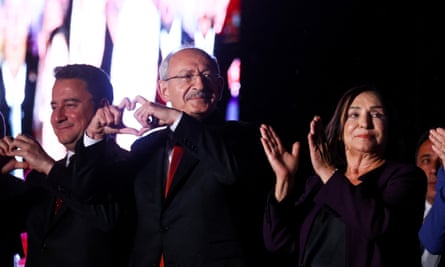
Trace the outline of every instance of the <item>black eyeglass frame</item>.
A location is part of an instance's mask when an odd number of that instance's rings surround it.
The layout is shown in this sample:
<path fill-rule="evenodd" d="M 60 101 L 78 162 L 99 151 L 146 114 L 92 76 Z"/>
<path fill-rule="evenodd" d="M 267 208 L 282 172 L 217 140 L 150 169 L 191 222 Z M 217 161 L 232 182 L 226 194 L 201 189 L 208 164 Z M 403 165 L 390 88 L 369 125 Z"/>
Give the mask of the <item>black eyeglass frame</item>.
<path fill-rule="evenodd" d="M 197 73 L 191 74 L 192 73 L 181 75 L 176 75 L 165 78 L 163 81 L 167 81 L 175 79 L 183 79 L 191 81 L 197 79 L 194 77 L 196 77 L 200 76 L 202 80 L 203 79 L 210 81 L 215 81 L 218 79 L 222 78 L 222 76 L 218 74 L 210 74 L 199 72 L 200 73 L 195 74 Z"/>

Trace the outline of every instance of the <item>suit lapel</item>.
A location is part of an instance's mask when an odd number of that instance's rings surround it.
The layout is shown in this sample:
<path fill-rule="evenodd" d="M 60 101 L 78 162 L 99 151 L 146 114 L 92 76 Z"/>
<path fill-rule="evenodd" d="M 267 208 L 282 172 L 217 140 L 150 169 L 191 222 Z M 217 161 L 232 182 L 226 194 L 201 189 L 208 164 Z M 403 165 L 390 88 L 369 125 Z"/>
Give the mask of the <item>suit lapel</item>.
<path fill-rule="evenodd" d="M 68 209 L 67 205 L 66 204 L 62 204 L 62 205 L 57 213 L 58 214 L 55 214 L 55 210 L 56 196 L 51 194 L 49 198 L 50 203 L 48 206 L 50 207 L 47 212 L 48 223 L 46 224 L 47 226 L 47 233 L 51 231 L 51 230 L 59 221 L 63 216 Z M 66 164 L 67 157 L 66 156 L 62 159 L 58 160 L 55 164 L 65 166 Z M 68 179 L 68 177 L 65 178 Z"/>
<path fill-rule="evenodd" d="M 62 209 L 65 209 L 65 207 L 62 207 L 56 215 L 54 213 L 56 197 L 55 196 L 51 196 L 48 200 L 50 202 L 47 206 L 49 207 L 46 212 L 47 212 L 46 218 L 47 222 L 45 224 L 45 232 L 47 236 L 59 221 L 62 215 Z"/>
<path fill-rule="evenodd" d="M 198 159 L 193 155 L 186 149 L 184 149 L 184 153 L 182 157 L 178 167 L 173 177 L 173 179 L 169 192 L 167 196 L 166 202 L 173 197 L 174 197 L 179 188 L 186 182 L 186 178 L 190 176 L 188 175 L 196 165 L 198 163 Z"/>
<path fill-rule="evenodd" d="M 132 145 L 131 154 L 133 164 L 135 164 L 134 168 L 141 168 L 136 179 L 136 185 L 135 192 L 145 192 L 138 195 L 143 199 L 143 201 L 150 202 L 154 201 L 163 203 L 165 199 L 164 194 L 164 187 L 163 185 L 167 175 L 166 171 L 168 162 L 166 158 L 167 152 L 166 144 L 170 130 L 165 128 L 149 133 L 149 135 L 135 141 L 136 142 Z"/>
<path fill-rule="evenodd" d="M 152 189 L 154 184 L 159 185 L 159 189 L 157 193 L 166 205 L 173 198 L 178 190 L 185 182 L 189 174 L 198 162 L 198 159 L 190 152 L 185 148 L 181 161 L 175 174 L 166 199 L 164 196 L 164 182 L 167 176 L 167 167 L 168 162 L 166 160 L 166 147 L 171 131 L 167 128 L 164 129 L 150 133 L 150 137 L 140 139 L 134 143 L 132 150 L 133 155 L 139 163 L 139 164 L 144 165 L 149 161 L 150 163 L 147 170 L 152 175 L 159 177 L 156 181 L 149 179 L 145 180 Z"/>

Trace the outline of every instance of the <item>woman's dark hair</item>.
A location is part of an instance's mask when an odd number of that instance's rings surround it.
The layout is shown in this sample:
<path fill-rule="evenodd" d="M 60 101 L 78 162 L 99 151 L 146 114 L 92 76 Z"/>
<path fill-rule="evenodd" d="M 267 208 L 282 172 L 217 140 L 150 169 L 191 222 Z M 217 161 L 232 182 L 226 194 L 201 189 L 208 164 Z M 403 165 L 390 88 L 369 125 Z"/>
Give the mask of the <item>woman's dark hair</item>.
<path fill-rule="evenodd" d="M 387 146 L 397 141 L 392 140 L 394 125 L 395 121 L 394 114 L 394 110 L 391 105 L 391 103 L 375 85 L 369 84 L 364 84 L 347 90 L 341 97 L 337 104 L 333 115 L 327 125 L 325 130 L 327 143 L 331 156 L 332 162 L 337 168 L 344 169 L 346 166 L 346 159 L 345 148 L 343 138 L 344 127 L 347 119 L 349 107 L 358 95 L 364 92 L 374 92 L 382 102 L 385 114 L 386 121 L 386 131 L 387 137 L 384 151 L 382 156 L 386 158 L 392 157 L 391 153 L 394 152 Z"/>

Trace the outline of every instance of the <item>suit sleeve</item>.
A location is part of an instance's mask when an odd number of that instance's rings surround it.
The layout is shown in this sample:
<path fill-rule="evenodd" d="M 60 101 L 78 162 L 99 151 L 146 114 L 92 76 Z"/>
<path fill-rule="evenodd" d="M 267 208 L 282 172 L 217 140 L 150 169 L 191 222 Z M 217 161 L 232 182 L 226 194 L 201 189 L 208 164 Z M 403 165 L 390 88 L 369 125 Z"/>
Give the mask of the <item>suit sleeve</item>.
<path fill-rule="evenodd" d="M 445 194 L 444 189 L 445 175 L 445 171 L 443 167 L 440 167 L 438 174 L 438 182 L 439 188 L 435 188 L 437 192 L 432 206 L 425 219 L 423 224 L 420 229 L 419 233 L 419 237 L 423 245 L 430 253 L 435 254 L 442 254 L 445 250 Z"/>
<path fill-rule="evenodd" d="M 269 193 L 264 214 L 263 227 L 263 236 L 265 244 L 268 250 L 274 252 L 281 252 L 289 255 L 297 252 L 298 242 L 301 228 L 304 220 L 307 214 L 307 210 L 311 208 L 312 201 L 311 196 L 322 186 L 321 181 L 317 176 L 310 176 L 304 186 L 305 186 L 304 191 L 295 191 L 280 202 L 278 203 L 274 196 L 273 190 Z"/>

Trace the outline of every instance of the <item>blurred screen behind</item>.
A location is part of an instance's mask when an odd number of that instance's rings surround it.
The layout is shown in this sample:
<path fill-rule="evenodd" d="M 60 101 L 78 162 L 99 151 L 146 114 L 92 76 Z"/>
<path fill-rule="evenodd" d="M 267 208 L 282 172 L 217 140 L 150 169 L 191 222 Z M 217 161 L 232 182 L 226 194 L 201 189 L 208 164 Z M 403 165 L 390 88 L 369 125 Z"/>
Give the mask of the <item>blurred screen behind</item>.
<path fill-rule="evenodd" d="M 116 105 L 125 97 L 133 98 L 140 94 L 149 100 L 158 101 L 156 93 L 157 69 L 159 63 L 166 54 L 182 45 L 196 45 L 213 55 L 216 41 L 227 43 L 235 43 L 239 41 L 240 14 L 240 0 L 40 0 L 0 0 L 0 108 L 5 117 L 6 133 L 12 136 L 22 133 L 30 134 L 37 138 L 48 153 L 56 159 L 64 158 L 65 149 L 59 144 L 50 124 L 50 106 L 54 67 L 72 63 L 87 63 L 103 68 L 109 75 L 114 87 L 114 100 Z M 128 136 L 119 136 L 118 141 L 121 146 L 128 149 L 136 137 Z M 138 127 L 131 113 L 127 112 L 123 118 L 128 126 Z"/>

